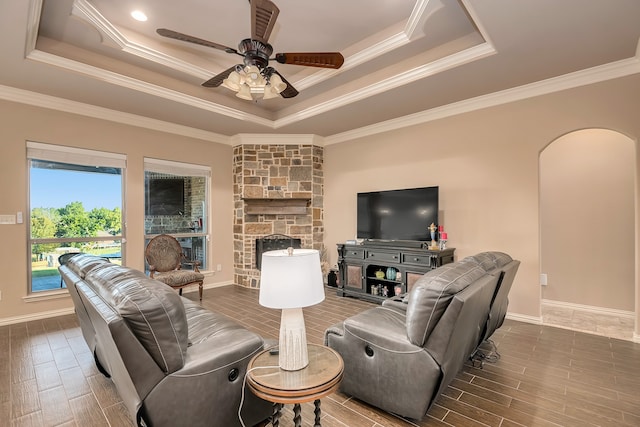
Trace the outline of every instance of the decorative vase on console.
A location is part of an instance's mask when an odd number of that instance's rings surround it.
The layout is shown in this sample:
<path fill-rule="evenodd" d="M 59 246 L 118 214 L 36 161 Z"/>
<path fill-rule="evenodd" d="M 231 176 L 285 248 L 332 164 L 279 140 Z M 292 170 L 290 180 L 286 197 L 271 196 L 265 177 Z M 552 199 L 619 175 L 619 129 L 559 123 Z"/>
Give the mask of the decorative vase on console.
<path fill-rule="evenodd" d="M 396 278 L 396 272 L 397 270 L 393 267 L 388 267 L 386 271 L 386 279 L 391 280 L 395 280 Z"/>
<path fill-rule="evenodd" d="M 430 232 L 431 241 L 430 244 L 429 249 L 438 249 L 435 238 L 437 228 L 434 223 L 431 223 L 431 224 L 428 228 Z"/>
<path fill-rule="evenodd" d="M 446 232 L 442 232 L 441 234 L 440 232 L 439 249 L 442 250 L 446 249 L 446 244 L 448 237 L 448 236 Z"/>

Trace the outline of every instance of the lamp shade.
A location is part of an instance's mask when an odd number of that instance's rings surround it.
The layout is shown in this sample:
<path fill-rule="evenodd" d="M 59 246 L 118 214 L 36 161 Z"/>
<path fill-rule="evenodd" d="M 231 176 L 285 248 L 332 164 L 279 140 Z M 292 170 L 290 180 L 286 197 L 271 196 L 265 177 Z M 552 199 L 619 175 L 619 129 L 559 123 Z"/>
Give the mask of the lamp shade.
<path fill-rule="evenodd" d="M 321 302 L 325 299 L 319 252 L 312 249 L 293 249 L 290 255 L 288 250 L 279 250 L 264 252 L 262 256 L 259 302 L 262 306 L 273 308 L 297 308 L 310 306 Z"/>

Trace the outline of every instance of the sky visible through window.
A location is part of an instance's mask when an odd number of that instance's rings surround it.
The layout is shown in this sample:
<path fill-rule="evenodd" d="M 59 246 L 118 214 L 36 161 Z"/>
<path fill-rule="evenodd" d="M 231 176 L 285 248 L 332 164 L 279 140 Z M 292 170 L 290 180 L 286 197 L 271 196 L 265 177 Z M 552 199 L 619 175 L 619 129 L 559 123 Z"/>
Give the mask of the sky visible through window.
<path fill-rule="evenodd" d="M 121 185 L 122 187 L 121 175 L 98 173 L 81 172 L 64 170 L 54 170 L 38 168 L 31 168 L 30 183 L 31 198 L 30 203 L 31 208 L 61 208 L 75 201 L 81 202 L 86 211 L 103 207 L 111 210 L 117 207 L 122 209 Z"/>

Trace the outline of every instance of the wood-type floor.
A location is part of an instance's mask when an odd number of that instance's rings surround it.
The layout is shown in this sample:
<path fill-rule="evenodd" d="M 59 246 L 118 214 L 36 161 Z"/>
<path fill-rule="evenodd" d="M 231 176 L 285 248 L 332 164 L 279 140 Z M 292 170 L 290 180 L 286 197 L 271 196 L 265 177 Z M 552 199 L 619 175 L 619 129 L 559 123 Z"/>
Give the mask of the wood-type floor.
<path fill-rule="evenodd" d="M 322 399 L 323 427 L 470 426 L 510 427 L 515 426 L 640 426 L 640 344 L 547 326 L 508 321 L 492 337 L 502 357 L 495 363 L 485 363 L 482 368 L 467 364 L 424 418 L 420 421 L 400 419 L 339 392 Z M 0 327 L 0 426 L 133 426 L 111 381 L 100 374 L 84 341 L 74 314 Z M 263 308 L 257 303 L 259 291 L 233 286 L 205 290 L 204 306 L 223 313 L 266 338 L 277 338 L 280 316 L 279 311 Z M 327 288 L 327 297 L 323 303 L 304 309 L 309 342 L 321 344 L 326 327 L 372 306 L 369 302 L 337 297 L 333 289 Z M 313 404 L 303 404 L 303 425 L 310 426 L 313 419 Z M 279 425 L 286 427 L 293 426 L 291 407 L 287 406 Z M 197 292 L 184 294 L 188 298 L 197 300 Z"/>

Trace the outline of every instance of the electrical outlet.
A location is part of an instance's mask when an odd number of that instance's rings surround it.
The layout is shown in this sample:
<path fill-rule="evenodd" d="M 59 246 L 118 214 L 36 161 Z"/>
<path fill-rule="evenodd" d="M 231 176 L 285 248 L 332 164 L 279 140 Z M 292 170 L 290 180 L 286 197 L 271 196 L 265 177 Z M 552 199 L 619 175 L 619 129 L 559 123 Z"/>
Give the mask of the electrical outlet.
<path fill-rule="evenodd" d="M 2 291 L 0 291 L 0 300 L 2 300 Z"/>
<path fill-rule="evenodd" d="M 222 266 L 221 264 L 217 264 L 216 269 L 216 271 L 220 271 L 222 270 Z"/>
<path fill-rule="evenodd" d="M 543 286 L 547 286 L 547 283 L 548 279 L 547 274 L 543 274 L 545 273 L 541 274 L 540 275 L 540 285 Z"/>
<path fill-rule="evenodd" d="M 16 216 L 14 215 L 0 215 L 0 224 L 16 224 Z"/>

